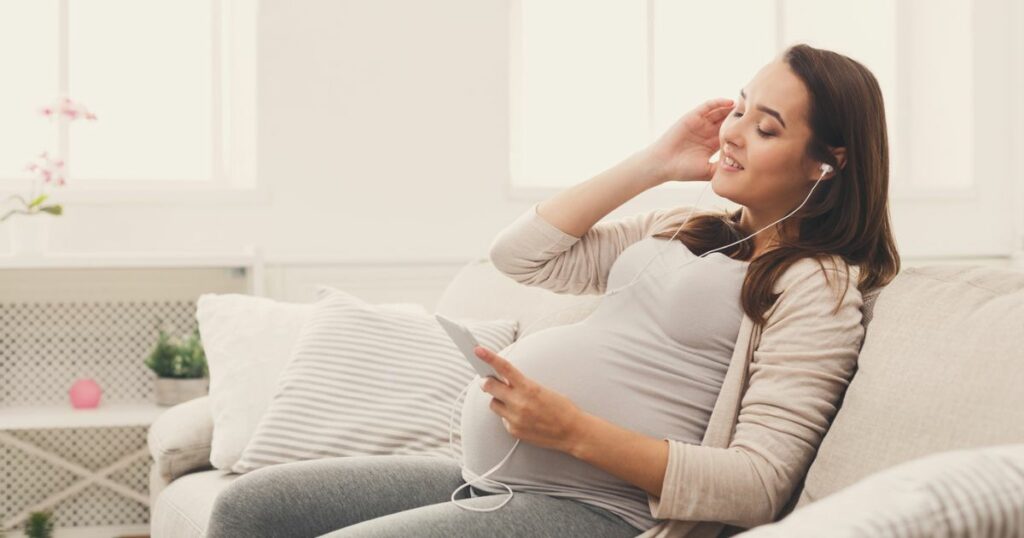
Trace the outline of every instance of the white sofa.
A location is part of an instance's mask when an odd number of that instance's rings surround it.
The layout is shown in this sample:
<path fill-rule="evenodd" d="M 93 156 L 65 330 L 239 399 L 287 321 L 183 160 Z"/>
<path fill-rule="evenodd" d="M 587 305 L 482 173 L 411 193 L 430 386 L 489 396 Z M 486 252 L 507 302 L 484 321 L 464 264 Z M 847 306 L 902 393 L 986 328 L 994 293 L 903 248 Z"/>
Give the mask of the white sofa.
<path fill-rule="evenodd" d="M 842 490 L 875 472 L 924 456 L 950 450 L 1024 442 L 1024 354 L 1024 273 L 982 266 L 936 265 L 905 268 L 889 286 L 866 299 L 864 324 L 870 323 L 857 371 L 806 478 L 778 518 Z M 209 457 L 212 425 L 206 396 L 169 408 L 150 428 L 148 442 L 154 460 L 150 474 L 151 534 L 154 538 L 203 537 L 214 499 L 237 475 L 210 468 Z M 517 318 L 526 335 L 551 325 L 574 322 L 586 316 L 597 304 L 601 296 L 568 296 L 518 284 L 494 269 L 486 257 L 463 266 L 441 296 L 436 311 L 452 317 Z M 571 308 L 559 317 L 533 324 L 549 312 Z"/>

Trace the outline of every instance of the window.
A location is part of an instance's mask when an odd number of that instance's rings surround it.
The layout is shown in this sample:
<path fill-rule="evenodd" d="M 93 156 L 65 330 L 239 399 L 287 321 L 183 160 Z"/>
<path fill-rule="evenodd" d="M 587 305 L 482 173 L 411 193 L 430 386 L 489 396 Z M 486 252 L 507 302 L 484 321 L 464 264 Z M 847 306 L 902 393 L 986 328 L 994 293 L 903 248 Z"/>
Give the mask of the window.
<path fill-rule="evenodd" d="M 652 141 L 687 111 L 710 97 L 738 98 L 738 90 L 763 66 L 790 43 L 800 41 L 835 49 L 863 62 L 876 73 L 895 117 L 895 3 L 885 0 L 854 2 L 730 0 L 722 2 L 682 2 L 667 0 L 601 2 L 520 0 L 513 10 L 512 82 L 514 186 L 560 188 L 590 177 Z M 820 21 L 841 20 L 843 24 L 820 25 Z"/>
<path fill-rule="evenodd" d="M 1013 35 L 1024 23 L 1012 2 L 976 2 L 961 0 L 867 0 L 856 2 L 829 0 L 727 0 L 715 2 L 682 2 L 671 0 L 619 0 L 610 2 L 513 0 L 510 16 L 510 192 L 535 199 L 584 181 L 653 141 L 684 113 L 708 98 L 721 96 L 734 98 L 757 70 L 792 43 L 802 42 L 840 52 L 868 66 L 879 80 L 885 100 L 890 142 L 890 189 L 897 229 L 909 255 L 1005 255 L 1016 248 L 1011 222 L 1014 169 L 1008 157 L 1000 164 L 997 150 L 1012 155 L 1014 113 L 1022 65 Z M 704 184 L 674 182 L 658 188 L 699 192 Z"/>
<path fill-rule="evenodd" d="M 65 160 L 68 189 L 207 188 L 233 188 L 251 186 L 255 180 L 255 3 L 244 0 L 24 0 L 0 3 L 0 69 L 9 74 L 0 99 L 0 147 L 0 183 L 14 189 L 31 179 L 25 165 L 44 150 Z M 39 109 L 63 96 L 83 104 L 99 118 L 94 122 L 57 122 L 41 115 Z"/>

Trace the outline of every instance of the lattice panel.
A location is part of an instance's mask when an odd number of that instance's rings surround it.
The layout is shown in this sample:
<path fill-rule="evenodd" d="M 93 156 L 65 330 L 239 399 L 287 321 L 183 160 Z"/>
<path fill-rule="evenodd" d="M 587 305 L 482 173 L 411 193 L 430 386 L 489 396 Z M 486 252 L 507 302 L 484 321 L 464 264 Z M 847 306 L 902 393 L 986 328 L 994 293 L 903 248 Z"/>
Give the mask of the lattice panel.
<path fill-rule="evenodd" d="M 195 301 L 150 301 L 19 303 L 0 303 L 0 405 L 64 404 L 68 402 L 68 390 L 77 378 L 88 377 L 95 379 L 103 391 L 102 402 L 152 401 L 154 374 L 143 362 L 155 344 L 158 326 L 180 333 L 188 333 L 195 328 Z"/>
<path fill-rule="evenodd" d="M 51 453 L 90 469 L 98 469 L 112 464 L 126 453 L 145 446 L 145 428 L 135 427 L 123 427 L 119 428 L 97 428 L 11 431 L 11 435 L 21 440 L 32 444 Z"/>
<path fill-rule="evenodd" d="M 12 431 L 7 434 L 94 471 L 101 469 L 144 447 L 146 442 L 146 427 L 126 427 L 120 428 Z M 0 517 L 12 516 L 83 479 L 74 473 L 54 465 L 38 456 L 29 454 L 15 447 L 0 443 Z M 53 509 L 55 526 L 59 527 L 145 525 L 149 522 L 149 507 L 95 484 L 91 484 L 81 491 L 62 501 Z M 125 468 L 110 474 L 107 478 L 143 494 L 147 494 L 150 458 L 138 458 Z"/>
<path fill-rule="evenodd" d="M 38 269 L 11 269 L 0 271 L 0 408 L 19 406 L 70 406 L 68 390 L 77 378 L 94 378 L 103 390 L 101 404 L 153 403 L 153 372 L 143 363 L 155 344 L 160 326 L 180 335 L 190 333 L 196 326 L 195 315 L 196 301 L 202 293 L 248 293 L 249 272 L 228 267 L 170 268 Z M 147 426 L 37 429 L 33 430 L 0 429 L 0 521 L 14 526 L 23 512 L 42 503 L 52 506 L 58 530 L 94 527 L 137 528 L 149 525 L 148 478 L 151 459 L 145 451 Z"/>

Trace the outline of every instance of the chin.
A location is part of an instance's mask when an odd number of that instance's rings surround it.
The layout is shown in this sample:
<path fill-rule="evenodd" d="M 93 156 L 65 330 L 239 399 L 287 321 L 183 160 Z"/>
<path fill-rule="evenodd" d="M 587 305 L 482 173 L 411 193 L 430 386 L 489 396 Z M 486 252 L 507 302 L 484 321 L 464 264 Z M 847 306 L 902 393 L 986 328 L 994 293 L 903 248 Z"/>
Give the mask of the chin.
<path fill-rule="evenodd" d="M 711 184 L 711 190 L 718 196 L 737 204 L 742 204 L 741 198 L 743 198 L 741 188 L 739 193 L 736 192 L 740 183 L 733 178 L 727 177 L 727 175 L 717 170 L 710 180 Z"/>
<path fill-rule="evenodd" d="M 723 178 L 724 174 L 720 171 L 716 171 L 710 180 L 711 185 L 711 189 L 717 196 L 729 199 L 730 197 L 728 185 L 729 181 Z"/>

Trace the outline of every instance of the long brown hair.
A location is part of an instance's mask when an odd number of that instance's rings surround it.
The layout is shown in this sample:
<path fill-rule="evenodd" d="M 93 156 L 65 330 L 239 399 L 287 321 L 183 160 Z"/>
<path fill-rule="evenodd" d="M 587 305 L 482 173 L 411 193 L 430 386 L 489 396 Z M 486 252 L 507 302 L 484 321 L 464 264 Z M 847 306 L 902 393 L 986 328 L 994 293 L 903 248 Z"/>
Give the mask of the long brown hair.
<path fill-rule="evenodd" d="M 863 294 L 888 284 L 900 269 L 900 259 L 891 230 L 888 202 L 889 165 L 887 133 L 883 97 L 876 78 L 865 66 L 847 56 L 799 43 L 784 51 L 783 59 L 806 86 L 810 96 L 809 118 L 812 135 L 807 148 L 808 157 L 832 165 L 837 172 L 835 176 L 819 185 L 803 207 L 790 218 L 799 219 L 798 236 L 793 242 L 783 238 L 781 223 L 761 233 L 778 232 L 779 244 L 751 261 L 754 245 L 748 240 L 719 251 L 736 259 L 750 261 L 741 292 L 741 303 L 745 313 L 758 325 L 766 323 L 765 314 L 774 304 L 779 294 L 772 292 L 776 281 L 792 265 L 804 257 L 816 259 L 824 272 L 822 260 L 837 256 L 860 269 L 858 288 Z M 732 212 L 712 211 L 695 212 L 677 236 L 691 251 L 698 255 L 741 239 L 754 230 L 742 230 L 739 225 L 742 207 Z M 829 147 L 846 147 L 846 165 L 840 169 Z M 653 236 L 671 238 L 680 224 L 674 221 Z"/>

